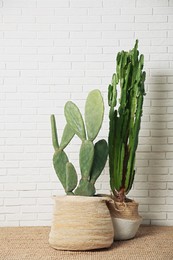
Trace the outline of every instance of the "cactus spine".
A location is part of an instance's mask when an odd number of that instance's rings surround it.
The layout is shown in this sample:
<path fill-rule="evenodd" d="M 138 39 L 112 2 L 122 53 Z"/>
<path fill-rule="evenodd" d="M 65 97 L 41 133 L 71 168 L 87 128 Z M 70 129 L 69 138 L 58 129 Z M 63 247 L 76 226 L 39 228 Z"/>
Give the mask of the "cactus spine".
<path fill-rule="evenodd" d="M 144 86 L 145 76 L 145 72 L 143 71 L 144 57 L 142 54 L 139 58 L 138 43 L 137 39 L 134 48 L 128 52 L 123 51 L 117 54 L 117 58 L 116 73 L 113 74 L 112 83 L 108 88 L 108 103 L 110 107 L 109 116 L 110 122 L 108 143 L 109 141 L 109 159 L 110 181 L 111 188 L 115 196 L 121 201 L 125 200 L 125 196 L 130 190 L 133 183 L 135 172 L 134 168 L 135 162 L 135 155 L 138 143 L 138 138 L 140 127 L 142 113 L 143 99 L 145 92 Z M 117 88 L 119 83 L 120 89 L 120 97 L 119 104 L 117 104 Z"/>
<path fill-rule="evenodd" d="M 102 124 L 104 112 L 104 108 L 103 99 L 99 90 L 94 90 L 89 93 L 86 101 L 85 110 L 85 124 L 79 109 L 73 102 L 69 101 L 65 104 L 64 111 L 67 123 L 65 127 L 60 145 L 59 145 L 55 119 L 54 115 L 51 116 L 52 134 L 52 140 L 55 151 L 53 158 L 53 162 L 56 173 L 65 190 L 68 195 L 72 195 L 93 196 L 96 191 L 94 186 L 97 179 L 100 175 L 105 165 L 107 160 L 108 150 L 108 146 L 106 140 L 100 140 L 94 145 L 93 141 L 97 136 Z M 81 173 L 81 178 L 78 186 L 76 189 L 77 183 L 77 174 L 74 166 L 70 163 L 66 154 L 64 150 L 73 137 L 75 133 L 82 141 L 79 156 L 79 161 Z"/>

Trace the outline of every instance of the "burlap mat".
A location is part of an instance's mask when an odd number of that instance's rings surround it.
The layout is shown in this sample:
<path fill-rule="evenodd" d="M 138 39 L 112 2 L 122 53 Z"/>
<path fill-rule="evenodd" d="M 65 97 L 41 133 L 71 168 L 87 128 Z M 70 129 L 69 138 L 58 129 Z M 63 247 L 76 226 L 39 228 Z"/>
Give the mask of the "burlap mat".
<path fill-rule="evenodd" d="M 58 251 L 50 247 L 48 243 L 48 235 L 50 231 L 50 227 L 31 227 L 9 228 L 0 228 L 0 260 L 36 260 L 40 259 L 45 260 L 79 260 L 143 260 L 141 259 L 150 260 L 173 260 L 173 227 L 144 226 L 139 229 L 137 236 L 133 239 L 128 241 L 118 242 L 114 243 L 110 249 L 90 251 L 84 252 L 62 251 Z"/>

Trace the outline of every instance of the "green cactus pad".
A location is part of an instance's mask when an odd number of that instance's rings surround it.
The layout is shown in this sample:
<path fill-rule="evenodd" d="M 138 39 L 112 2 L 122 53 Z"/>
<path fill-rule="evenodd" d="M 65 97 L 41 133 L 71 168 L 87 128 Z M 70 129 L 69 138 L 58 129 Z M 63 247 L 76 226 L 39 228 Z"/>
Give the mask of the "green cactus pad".
<path fill-rule="evenodd" d="M 68 161 L 68 158 L 64 151 L 59 151 L 55 152 L 55 153 L 53 157 L 53 163 L 55 171 L 64 189 L 66 189 L 66 165 Z"/>
<path fill-rule="evenodd" d="M 77 174 L 75 169 L 72 163 L 68 162 L 66 164 L 66 193 L 72 192 L 76 187 L 77 185 Z"/>
<path fill-rule="evenodd" d="M 57 150 L 59 148 L 58 139 L 57 133 L 56 124 L 55 116 L 53 115 L 51 115 L 51 122 L 52 136 L 52 143 L 55 150 Z"/>
<path fill-rule="evenodd" d="M 69 143 L 73 137 L 75 133 L 74 132 L 71 127 L 67 124 L 66 125 L 64 129 L 63 134 L 60 145 L 60 149 L 61 149 L 63 150 Z"/>
<path fill-rule="evenodd" d="M 89 140 L 93 141 L 96 137 L 97 136 L 102 124 L 104 112 L 104 105 L 102 96 L 99 90 L 94 90 L 90 92 L 87 98 L 85 108 L 85 120 L 88 138 Z"/>
<path fill-rule="evenodd" d="M 97 142 L 94 147 L 94 158 L 92 167 L 90 175 L 91 177 L 90 182 L 94 184 L 104 168 L 107 160 L 108 152 L 108 147 L 107 143 L 104 139 Z"/>
<path fill-rule="evenodd" d="M 81 179 L 79 185 L 75 191 L 74 193 L 75 195 L 86 196 L 92 196 L 94 195 L 96 191 L 94 185 L 87 180 L 85 180 Z"/>
<path fill-rule="evenodd" d="M 82 140 L 86 139 L 86 134 L 83 119 L 79 109 L 78 108 L 73 102 L 69 101 L 68 101 L 65 106 L 64 111 L 66 119 L 66 120 L 69 125 L 73 130 L 76 135 Z"/>
<path fill-rule="evenodd" d="M 84 142 L 83 140 L 80 150 L 79 160 L 81 173 L 83 179 L 89 180 L 90 176 L 90 171 L 93 163 L 94 155 L 94 146 L 92 142 L 88 140 L 85 140 Z"/>

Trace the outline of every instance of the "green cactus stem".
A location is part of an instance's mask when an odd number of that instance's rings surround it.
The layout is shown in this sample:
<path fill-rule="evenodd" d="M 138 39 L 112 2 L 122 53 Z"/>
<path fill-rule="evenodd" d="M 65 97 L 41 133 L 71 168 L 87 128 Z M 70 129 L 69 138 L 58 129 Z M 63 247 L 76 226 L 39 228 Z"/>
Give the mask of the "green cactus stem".
<path fill-rule="evenodd" d="M 126 195 L 131 189 L 133 182 L 135 173 L 134 169 L 135 163 L 135 156 L 138 143 L 138 138 L 140 127 L 142 113 L 143 97 L 145 94 L 144 84 L 145 78 L 145 73 L 143 70 L 144 58 L 143 54 L 139 56 L 138 45 L 137 39 L 134 48 L 128 52 L 123 51 L 117 54 L 117 60 L 116 73 L 113 74 L 112 83 L 108 88 L 108 103 L 110 107 L 109 116 L 110 121 L 109 136 L 108 140 L 109 144 L 109 159 L 110 181 L 111 188 L 114 194 L 120 201 L 124 200 Z M 117 86 L 120 85 L 120 99 L 117 103 Z"/>

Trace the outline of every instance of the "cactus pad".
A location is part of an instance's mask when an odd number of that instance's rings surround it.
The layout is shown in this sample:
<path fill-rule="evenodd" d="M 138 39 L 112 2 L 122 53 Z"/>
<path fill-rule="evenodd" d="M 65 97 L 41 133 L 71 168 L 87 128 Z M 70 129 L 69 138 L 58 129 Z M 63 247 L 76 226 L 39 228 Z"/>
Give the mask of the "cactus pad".
<path fill-rule="evenodd" d="M 68 124 L 66 124 L 65 129 L 64 127 L 63 135 L 61 140 L 60 147 L 62 150 L 67 146 L 73 137 L 75 133 L 74 132 Z"/>
<path fill-rule="evenodd" d="M 107 160 L 108 152 L 108 146 L 106 141 L 105 140 L 101 140 L 97 142 L 94 147 L 94 158 L 92 167 L 90 176 L 91 176 L 90 182 L 94 184 L 104 168 Z"/>
<path fill-rule="evenodd" d="M 87 98 L 85 108 L 85 120 L 88 138 L 89 140 L 93 141 L 96 137 L 97 136 L 102 124 L 104 112 L 104 108 L 103 99 L 101 94 L 99 90 L 94 90 L 90 92 Z"/>
<path fill-rule="evenodd" d="M 65 106 L 64 113 L 65 111 L 65 115 L 67 122 L 69 125 L 73 130 L 78 137 L 82 140 L 84 140 L 86 137 L 85 129 L 83 119 L 81 114 L 78 108 L 73 102 L 69 101 L 68 101 Z"/>
<path fill-rule="evenodd" d="M 94 185 L 87 180 L 85 180 L 81 179 L 79 185 L 75 191 L 74 193 L 75 195 L 86 196 L 93 196 L 95 193 L 96 192 L 95 189 Z"/>
<path fill-rule="evenodd" d="M 77 174 L 75 169 L 72 163 L 68 162 L 66 164 L 66 193 L 72 192 L 76 187 L 77 185 Z"/>
<path fill-rule="evenodd" d="M 51 122 L 52 136 L 52 143 L 55 150 L 57 150 L 59 148 L 58 139 L 57 133 L 56 124 L 55 116 L 53 115 L 51 115 Z"/>
<path fill-rule="evenodd" d="M 65 190 L 66 188 L 66 164 L 68 161 L 68 160 L 67 156 L 64 151 L 59 151 L 55 152 L 55 153 L 53 157 L 53 162 L 55 171 L 60 181 L 64 188 Z"/>
<path fill-rule="evenodd" d="M 80 150 L 79 160 L 81 172 L 82 178 L 89 180 L 90 176 L 90 171 L 93 163 L 94 153 L 94 146 L 92 142 L 88 140 L 84 141 L 83 140 Z"/>

